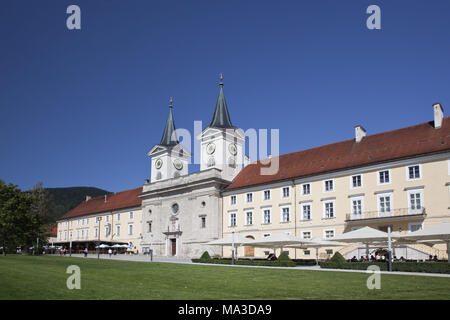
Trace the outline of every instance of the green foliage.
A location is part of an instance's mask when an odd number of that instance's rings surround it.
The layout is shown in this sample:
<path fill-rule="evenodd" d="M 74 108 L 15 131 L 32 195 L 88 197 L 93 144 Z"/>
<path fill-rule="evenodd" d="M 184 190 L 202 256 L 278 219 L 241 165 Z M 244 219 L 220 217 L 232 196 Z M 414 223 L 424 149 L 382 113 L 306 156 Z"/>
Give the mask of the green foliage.
<path fill-rule="evenodd" d="M 411 272 L 441 273 L 450 274 L 450 263 L 446 262 L 394 262 L 392 265 L 392 271 Z M 320 268 L 337 269 L 365 270 L 371 265 L 377 265 L 381 271 L 388 271 L 388 262 L 353 262 L 337 263 L 330 261 L 320 262 Z"/>
<path fill-rule="evenodd" d="M 212 260 L 208 252 L 206 251 L 205 251 L 200 258 L 200 261 L 203 262 L 210 262 Z"/>
<path fill-rule="evenodd" d="M 49 188 L 45 189 L 49 194 L 54 206 L 52 213 L 48 216 L 51 218 L 51 222 L 56 222 L 56 220 L 74 208 L 78 205 L 85 200 L 87 195 L 93 197 L 93 198 L 110 194 L 111 192 L 97 188 L 93 187 L 69 187 L 67 188 Z"/>
<path fill-rule="evenodd" d="M 347 263 L 346 259 L 343 257 L 341 253 L 337 252 L 335 252 L 335 253 L 331 259 L 328 261 L 336 264 L 343 264 Z"/>
<path fill-rule="evenodd" d="M 295 262 L 291 260 L 287 252 L 282 252 L 279 256 L 277 261 L 279 266 L 289 267 L 293 267 L 297 265 L 296 264 Z"/>
<path fill-rule="evenodd" d="M 247 259 L 240 259 L 234 261 L 236 265 L 240 265 L 263 266 L 271 266 L 295 267 L 297 264 L 288 257 L 287 256 L 287 260 L 284 256 L 281 261 L 279 260 L 272 261 L 255 259 L 251 260 Z M 197 263 L 202 263 L 223 264 L 232 264 L 232 260 L 230 258 L 226 258 L 212 259 L 208 260 L 200 258 L 201 259 L 191 259 L 192 262 Z"/>

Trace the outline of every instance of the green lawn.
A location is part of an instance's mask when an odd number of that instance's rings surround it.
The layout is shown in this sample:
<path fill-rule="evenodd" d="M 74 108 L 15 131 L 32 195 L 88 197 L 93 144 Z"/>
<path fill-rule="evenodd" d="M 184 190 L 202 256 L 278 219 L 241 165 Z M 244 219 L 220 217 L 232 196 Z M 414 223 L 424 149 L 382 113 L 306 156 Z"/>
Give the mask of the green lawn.
<path fill-rule="evenodd" d="M 165 263 L 133 262 L 61 257 L 41 257 L 9 255 L 5 257 L 0 256 L 0 299 L 450 299 L 450 278 L 424 277 L 392 275 L 381 275 L 381 290 L 369 290 L 366 286 L 368 274 L 357 273 L 270 269 L 258 268 L 238 268 L 218 266 L 188 265 Z M 65 273 L 68 265 L 78 265 L 81 270 L 81 290 L 67 290 L 66 281 L 70 275 Z"/>

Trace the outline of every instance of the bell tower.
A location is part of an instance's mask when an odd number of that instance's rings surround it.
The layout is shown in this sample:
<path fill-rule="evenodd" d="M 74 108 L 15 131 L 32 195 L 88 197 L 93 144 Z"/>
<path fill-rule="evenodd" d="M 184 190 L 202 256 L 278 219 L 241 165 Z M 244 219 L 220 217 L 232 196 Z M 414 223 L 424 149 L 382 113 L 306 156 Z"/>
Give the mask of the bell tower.
<path fill-rule="evenodd" d="M 223 91 L 223 77 L 220 73 L 220 81 L 219 85 L 220 89 L 213 117 L 209 126 L 205 128 L 197 138 L 201 143 L 201 158 L 200 171 L 216 168 L 221 170 L 221 175 L 224 180 L 232 181 L 235 176 L 239 173 L 242 168 L 243 162 L 243 144 L 245 141 L 245 134 L 239 129 L 232 125 Z"/>
<path fill-rule="evenodd" d="M 151 183 L 163 180 L 174 178 L 188 174 L 188 161 L 190 154 L 179 142 L 177 137 L 174 120 L 173 111 L 172 98 L 170 98 L 169 107 L 169 113 L 168 117 L 161 141 L 150 150 L 147 155 L 151 157 Z"/>

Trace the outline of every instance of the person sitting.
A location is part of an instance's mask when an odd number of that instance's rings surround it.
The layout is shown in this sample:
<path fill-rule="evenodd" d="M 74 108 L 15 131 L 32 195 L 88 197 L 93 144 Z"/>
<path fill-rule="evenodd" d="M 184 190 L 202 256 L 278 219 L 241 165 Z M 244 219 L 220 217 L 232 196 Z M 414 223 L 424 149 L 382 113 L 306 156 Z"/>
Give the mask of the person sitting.
<path fill-rule="evenodd" d="M 434 255 L 433 260 L 434 261 L 438 261 L 438 259 L 437 255 Z"/>
<path fill-rule="evenodd" d="M 353 256 L 350 261 L 353 262 L 357 262 L 358 261 L 356 257 L 357 256 Z"/>

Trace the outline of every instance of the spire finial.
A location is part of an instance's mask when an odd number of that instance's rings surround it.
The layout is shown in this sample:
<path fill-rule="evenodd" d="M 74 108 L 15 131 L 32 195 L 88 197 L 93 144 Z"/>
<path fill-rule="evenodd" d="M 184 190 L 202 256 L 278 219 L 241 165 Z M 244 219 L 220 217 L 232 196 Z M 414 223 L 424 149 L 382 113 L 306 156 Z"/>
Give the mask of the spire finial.
<path fill-rule="evenodd" d="M 223 86 L 223 75 L 221 72 L 219 77 L 220 81 L 220 85 Z"/>
<path fill-rule="evenodd" d="M 169 104 L 169 108 L 173 108 L 173 104 L 172 106 L 173 101 L 172 97 L 170 97 Z"/>

